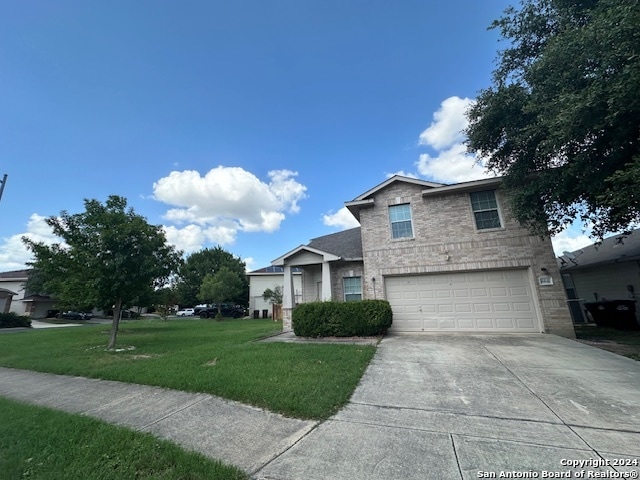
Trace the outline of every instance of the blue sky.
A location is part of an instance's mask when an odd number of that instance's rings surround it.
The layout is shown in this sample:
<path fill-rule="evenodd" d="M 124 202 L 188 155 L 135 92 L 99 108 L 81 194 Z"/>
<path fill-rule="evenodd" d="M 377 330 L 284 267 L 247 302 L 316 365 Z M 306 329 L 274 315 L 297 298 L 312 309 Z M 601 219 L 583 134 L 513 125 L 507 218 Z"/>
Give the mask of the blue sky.
<path fill-rule="evenodd" d="M 249 270 L 269 265 L 271 260 L 313 238 L 355 225 L 342 205 L 396 173 L 447 183 L 481 178 L 486 175 L 463 148 L 464 111 L 480 89 L 489 86 L 497 51 L 505 46 L 488 26 L 512 1 L 457 0 L 447 2 L 352 0 L 261 0 L 217 1 L 111 0 L 107 2 L 29 0 L 0 3 L 0 175 L 9 174 L 0 207 L 0 271 L 23 268 L 30 257 L 19 239 L 24 235 L 47 242 L 54 241 L 43 219 L 61 212 L 80 213 L 85 198 L 104 200 L 111 194 L 121 195 L 152 224 L 165 225 L 168 239 L 186 252 L 219 245 L 246 261 Z M 573 250 L 592 242 L 575 228 L 553 240 L 557 252 Z"/>

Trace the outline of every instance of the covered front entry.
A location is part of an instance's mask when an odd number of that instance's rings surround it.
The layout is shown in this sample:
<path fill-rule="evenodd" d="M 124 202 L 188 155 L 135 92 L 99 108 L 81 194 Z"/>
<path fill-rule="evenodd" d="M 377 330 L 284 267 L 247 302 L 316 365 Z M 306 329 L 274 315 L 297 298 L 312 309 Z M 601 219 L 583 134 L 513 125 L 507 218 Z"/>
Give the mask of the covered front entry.
<path fill-rule="evenodd" d="M 498 270 L 389 277 L 385 278 L 386 297 L 393 309 L 393 323 L 390 332 L 453 331 L 486 332 L 541 332 L 539 318 L 533 296 L 530 277 L 526 268 L 515 270 Z"/>

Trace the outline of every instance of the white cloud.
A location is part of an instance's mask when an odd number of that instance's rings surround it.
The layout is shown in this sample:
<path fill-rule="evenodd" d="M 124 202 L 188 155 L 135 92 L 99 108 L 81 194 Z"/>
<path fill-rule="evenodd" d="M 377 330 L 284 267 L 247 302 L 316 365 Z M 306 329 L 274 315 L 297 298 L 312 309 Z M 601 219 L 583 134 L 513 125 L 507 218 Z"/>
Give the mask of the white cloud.
<path fill-rule="evenodd" d="M 337 227 L 343 229 L 347 229 L 356 227 L 360 225 L 356 219 L 346 207 L 343 207 L 335 213 L 330 213 L 323 215 L 323 223 L 328 226 Z"/>
<path fill-rule="evenodd" d="M 242 259 L 245 264 L 245 271 L 249 272 L 256 269 L 255 264 L 256 264 L 256 260 L 252 257 L 247 257 L 243 259 Z"/>
<path fill-rule="evenodd" d="M 173 226 L 163 226 L 168 243 L 174 245 L 178 249 L 188 253 L 199 250 L 205 239 L 205 236 L 200 227 L 195 225 L 188 225 L 187 227 L 180 229 Z"/>
<path fill-rule="evenodd" d="M 289 170 L 275 170 L 268 172 L 269 183 L 263 182 L 250 172 L 238 167 L 218 166 L 202 176 L 195 170 L 175 171 L 154 183 L 153 188 L 154 198 L 173 207 L 166 212 L 165 219 L 178 224 L 189 224 L 187 228 L 166 227 L 176 245 L 184 245 L 183 250 L 192 250 L 206 240 L 223 245 L 234 243 L 238 231 L 255 232 L 272 232 L 277 230 L 286 217 L 285 212 L 296 213 L 300 211 L 299 202 L 306 197 L 306 187 L 295 180 L 297 173 Z"/>
<path fill-rule="evenodd" d="M 33 256 L 24 244 L 22 240 L 23 236 L 28 238 L 35 242 L 42 242 L 48 245 L 61 241 L 61 239 L 53 234 L 51 227 L 44 222 L 46 218 L 35 213 L 30 216 L 26 228 L 26 232 L 14 235 L 4 239 L 0 247 L 0 271 L 6 271 L 17 270 L 27 268 L 26 263 L 33 260 Z"/>
<path fill-rule="evenodd" d="M 435 181 L 443 183 L 455 183 L 476 180 L 493 176 L 484 169 L 484 162 L 478 162 L 476 156 L 468 153 L 464 142 L 466 138 L 463 131 L 469 125 L 465 114 L 467 110 L 475 102 L 471 99 L 454 96 L 444 100 L 441 104 L 440 109 L 433 114 L 433 121 L 429 127 L 420 134 L 419 144 L 433 149 L 433 153 L 422 153 L 415 165 L 420 175 Z"/>
<path fill-rule="evenodd" d="M 463 142 L 465 138 L 463 131 L 468 125 L 468 121 L 465 114 L 468 108 L 475 102 L 468 98 L 462 99 L 456 96 L 445 99 L 441 104 L 440 109 L 433 114 L 433 121 L 430 126 L 421 133 L 419 139 L 419 143 L 440 150 Z"/>
<path fill-rule="evenodd" d="M 476 157 L 467 153 L 466 148 L 464 144 L 455 144 L 446 150 L 440 151 L 435 157 L 425 153 L 420 155 L 418 160 L 415 164 L 420 174 L 438 182 L 447 183 L 454 183 L 481 179 L 492 176 L 486 171 L 482 165 L 478 165 Z"/>
<path fill-rule="evenodd" d="M 593 244 L 595 242 L 589 236 L 583 233 L 577 233 L 569 229 L 568 229 L 552 237 L 551 239 L 555 255 L 560 256 L 566 251 L 572 252 Z"/>

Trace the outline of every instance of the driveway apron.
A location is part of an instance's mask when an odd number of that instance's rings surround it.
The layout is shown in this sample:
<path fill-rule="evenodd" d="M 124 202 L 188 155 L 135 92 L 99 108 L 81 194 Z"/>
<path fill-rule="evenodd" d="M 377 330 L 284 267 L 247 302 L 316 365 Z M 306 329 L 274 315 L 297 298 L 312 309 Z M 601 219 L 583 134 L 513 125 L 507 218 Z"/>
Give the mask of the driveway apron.
<path fill-rule="evenodd" d="M 385 338 L 346 408 L 319 426 L 253 476 L 257 479 L 368 479 L 587 478 L 591 475 L 625 475 L 637 479 L 640 459 L 640 363 L 575 341 L 551 335 L 426 335 L 396 335 Z"/>

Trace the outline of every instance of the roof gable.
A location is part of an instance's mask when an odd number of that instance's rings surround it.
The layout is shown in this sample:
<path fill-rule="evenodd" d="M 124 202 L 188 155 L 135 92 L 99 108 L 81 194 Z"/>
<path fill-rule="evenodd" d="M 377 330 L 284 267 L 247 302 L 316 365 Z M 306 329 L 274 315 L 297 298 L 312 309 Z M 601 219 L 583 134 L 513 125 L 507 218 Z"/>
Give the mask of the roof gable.
<path fill-rule="evenodd" d="M 445 186 L 445 184 L 436 183 L 405 176 L 395 175 L 360 195 L 353 200 L 353 202 L 358 202 L 370 198 L 380 191 L 392 184 L 399 182 L 408 183 L 428 188 L 432 188 Z"/>
<path fill-rule="evenodd" d="M 323 261 L 331 261 L 344 260 L 349 261 L 358 260 L 362 260 L 362 246 L 361 231 L 360 227 L 354 228 L 315 238 L 310 241 L 308 245 L 302 245 L 274 260 L 271 265 L 278 266 L 284 265 L 285 261 L 299 255 L 306 253 L 311 253 L 322 257 Z"/>

